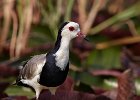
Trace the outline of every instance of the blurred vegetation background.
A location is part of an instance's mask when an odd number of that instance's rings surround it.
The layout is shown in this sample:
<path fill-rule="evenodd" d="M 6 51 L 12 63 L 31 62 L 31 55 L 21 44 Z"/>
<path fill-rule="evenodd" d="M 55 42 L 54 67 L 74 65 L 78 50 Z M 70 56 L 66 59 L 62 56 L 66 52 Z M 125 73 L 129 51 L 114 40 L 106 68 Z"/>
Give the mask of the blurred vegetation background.
<path fill-rule="evenodd" d="M 18 74 L 20 68 L 19 65 L 34 55 L 48 52 L 53 46 L 56 39 L 57 34 L 60 24 L 66 21 L 74 21 L 79 23 L 82 31 L 87 37 L 89 40 L 89 42 L 82 40 L 74 39 L 71 44 L 70 51 L 70 70 L 69 75 L 73 78 L 75 82 L 74 86 L 76 90 L 80 91 L 89 92 L 94 89 L 109 90 L 115 87 L 116 89 L 118 75 L 123 71 L 128 68 L 132 68 L 134 75 L 136 79 L 136 88 L 139 94 L 140 89 L 139 76 L 140 71 L 139 67 L 140 63 L 140 10 L 140 0 L 0 0 L 0 81 L 1 89 L 0 93 L 5 93 L 9 95 L 20 95 L 33 96 L 33 93 L 25 88 L 8 85 L 13 83 Z"/>

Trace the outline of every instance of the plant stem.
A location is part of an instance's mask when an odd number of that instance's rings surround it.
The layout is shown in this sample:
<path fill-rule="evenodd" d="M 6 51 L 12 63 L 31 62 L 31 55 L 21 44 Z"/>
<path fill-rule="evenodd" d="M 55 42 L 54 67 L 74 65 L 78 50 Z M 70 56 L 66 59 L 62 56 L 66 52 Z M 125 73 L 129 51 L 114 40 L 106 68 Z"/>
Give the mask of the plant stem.
<path fill-rule="evenodd" d="M 137 3 L 131 7 L 125 10 L 110 18 L 98 25 L 90 30 L 90 34 L 93 34 L 91 35 L 95 34 L 99 33 L 99 32 L 108 27 L 112 25 L 121 21 L 127 20 L 140 14 L 140 12 L 136 10 L 140 9 L 140 2 L 139 2 Z"/>

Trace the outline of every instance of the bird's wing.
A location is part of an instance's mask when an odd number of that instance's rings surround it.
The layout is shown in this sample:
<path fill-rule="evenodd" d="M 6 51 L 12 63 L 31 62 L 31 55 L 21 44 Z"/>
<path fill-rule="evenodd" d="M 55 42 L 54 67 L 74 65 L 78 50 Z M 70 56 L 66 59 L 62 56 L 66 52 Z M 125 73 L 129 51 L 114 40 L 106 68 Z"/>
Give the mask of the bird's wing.
<path fill-rule="evenodd" d="M 20 72 L 19 77 L 23 79 L 31 79 L 35 77 L 35 76 L 40 74 L 42 70 L 42 68 L 46 62 L 46 54 L 40 54 L 42 55 L 38 55 L 34 56 L 28 61 L 26 63 L 23 67 Z"/>

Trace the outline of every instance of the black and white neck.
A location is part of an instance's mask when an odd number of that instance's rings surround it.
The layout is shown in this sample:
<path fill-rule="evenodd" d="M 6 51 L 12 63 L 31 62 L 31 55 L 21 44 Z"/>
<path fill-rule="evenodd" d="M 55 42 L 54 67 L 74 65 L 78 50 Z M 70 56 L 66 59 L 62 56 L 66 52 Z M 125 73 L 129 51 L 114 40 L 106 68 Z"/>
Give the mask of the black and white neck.
<path fill-rule="evenodd" d="M 60 44 L 58 49 L 54 54 L 56 62 L 56 66 L 60 68 L 62 70 L 64 70 L 69 60 L 69 50 L 70 38 L 68 37 L 62 37 L 60 41 L 59 40 Z"/>
<path fill-rule="evenodd" d="M 63 31 L 64 26 L 70 22 L 66 22 L 62 25 L 61 26 L 61 27 L 58 32 L 58 35 L 57 40 L 55 44 L 55 48 L 54 49 L 55 51 L 53 55 L 55 56 L 56 64 L 56 66 L 60 68 L 62 70 L 64 70 L 67 65 L 67 64 L 69 60 L 69 49 L 70 41 L 71 39 L 69 35 L 64 35 L 64 36 L 61 34 L 65 34 L 66 31 Z"/>
<path fill-rule="evenodd" d="M 62 24 L 58 32 L 57 40 L 55 44 L 55 46 L 53 50 L 53 54 L 55 57 L 56 62 L 56 66 L 60 68 L 62 70 L 64 70 L 69 60 L 69 49 L 70 41 L 74 38 L 78 36 L 82 37 L 80 36 L 84 35 L 80 32 L 79 24 L 74 22 L 66 22 Z"/>

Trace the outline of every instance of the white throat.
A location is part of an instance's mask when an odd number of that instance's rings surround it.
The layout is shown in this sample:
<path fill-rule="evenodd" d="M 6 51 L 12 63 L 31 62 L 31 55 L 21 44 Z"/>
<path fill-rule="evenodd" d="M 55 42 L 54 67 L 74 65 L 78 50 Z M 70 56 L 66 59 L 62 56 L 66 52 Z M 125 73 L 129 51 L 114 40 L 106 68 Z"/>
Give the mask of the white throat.
<path fill-rule="evenodd" d="M 62 70 L 64 70 L 67 65 L 67 64 L 69 60 L 69 50 L 70 38 L 68 37 L 62 37 L 61 40 L 60 46 L 58 50 L 54 55 L 56 56 L 55 61 L 56 59 L 56 65 Z"/>

